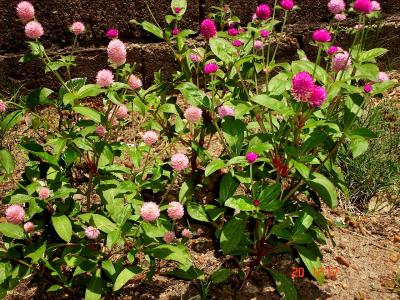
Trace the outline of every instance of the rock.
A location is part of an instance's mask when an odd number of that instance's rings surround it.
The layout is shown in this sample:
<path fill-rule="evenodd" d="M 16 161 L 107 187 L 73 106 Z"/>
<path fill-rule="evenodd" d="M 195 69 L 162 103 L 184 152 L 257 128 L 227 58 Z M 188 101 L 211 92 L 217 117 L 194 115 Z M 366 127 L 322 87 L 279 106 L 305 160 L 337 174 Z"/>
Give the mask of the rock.
<path fill-rule="evenodd" d="M 350 266 L 350 263 L 342 256 L 337 256 L 336 259 L 336 261 L 340 264 L 345 266 L 348 267 Z"/>

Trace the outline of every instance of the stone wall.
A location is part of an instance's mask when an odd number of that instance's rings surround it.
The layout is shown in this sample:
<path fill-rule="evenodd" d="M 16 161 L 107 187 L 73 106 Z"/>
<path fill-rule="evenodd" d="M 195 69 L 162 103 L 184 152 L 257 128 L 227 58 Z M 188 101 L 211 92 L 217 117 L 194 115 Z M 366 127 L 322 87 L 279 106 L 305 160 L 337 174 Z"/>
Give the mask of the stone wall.
<path fill-rule="evenodd" d="M 152 21 L 150 16 L 143 0 L 32 0 L 37 12 L 37 17 L 44 27 L 45 35 L 41 40 L 51 53 L 68 53 L 68 48 L 71 44 L 72 36 L 67 27 L 76 19 L 84 22 L 88 30 L 80 40 L 80 47 L 77 52 L 79 67 L 74 70 L 76 76 L 84 75 L 93 78 L 98 70 L 107 66 L 107 62 L 105 48 L 108 41 L 104 35 L 105 31 L 112 26 L 119 29 L 121 39 L 128 44 L 128 62 L 136 63 L 147 84 L 151 82 L 154 71 L 161 69 L 167 73 L 174 67 L 174 61 L 166 45 L 142 30 L 138 26 L 130 25 L 128 21 L 134 19 L 140 21 L 147 20 Z M 18 62 L 19 57 L 27 51 L 23 31 L 23 26 L 17 19 L 15 15 L 15 7 L 20 0 L 0 0 L 0 28 L 2 33 L 0 37 L 0 80 L 6 78 L 16 85 L 25 84 L 26 87 L 35 87 L 41 84 L 54 85 L 49 76 L 45 76 L 37 62 L 22 64 Z M 284 42 L 284 52 L 279 53 L 281 58 L 294 53 L 297 46 L 308 51 L 309 32 L 329 20 L 329 14 L 326 8 L 327 0 L 297 0 L 296 2 L 302 9 L 291 16 L 288 22 L 288 35 Z M 383 28 L 380 33 L 373 36 L 371 43 L 389 48 L 392 52 L 385 58 L 389 68 L 398 68 L 400 64 L 398 57 L 400 42 L 400 7 L 399 0 L 381 0 L 383 15 Z M 219 0 L 190 0 L 182 27 L 197 30 L 200 22 L 210 11 L 211 6 L 219 4 Z M 258 3 L 263 1 L 272 5 L 273 0 L 260 1 L 252 0 L 225 1 L 231 8 L 234 13 L 239 16 L 244 24 L 249 21 Z M 163 15 L 171 13 L 170 0 L 147 0 L 158 21 L 163 24 Z M 348 20 L 350 26 L 353 20 Z"/>

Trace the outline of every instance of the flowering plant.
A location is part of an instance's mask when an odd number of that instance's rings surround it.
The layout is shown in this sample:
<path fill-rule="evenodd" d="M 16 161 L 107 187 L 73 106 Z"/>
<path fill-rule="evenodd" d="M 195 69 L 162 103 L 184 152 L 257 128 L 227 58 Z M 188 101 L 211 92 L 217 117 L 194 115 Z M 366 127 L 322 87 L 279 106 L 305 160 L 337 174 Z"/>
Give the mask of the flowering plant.
<path fill-rule="evenodd" d="M 298 49 L 299 59 L 291 62 L 277 62 L 279 39 L 285 29 L 288 16 L 299 9 L 292 0 L 282 0 L 273 7 L 261 3 L 248 26 L 242 26 L 226 7 L 217 10 L 200 24 L 200 42 L 195 46 L 187 39 L 196 32 L 178 27 L 187 9 L 186 0 L 172 0 L 172 14 L 165 17 L 166 29 L 157 23 L 132 21 L 168 44 L 181 68 L 167 81 L 157 72 L 153 85 L 145 89 L 133 65 L 127 63 L 127 51 L 115 28 L 106 32 L 110 40 L 107 50 L 110 67 L 99 71 L 96 79 L 72 78 L 70 70 L 75 64 L 74 47 L 71 54 L 54 60 L 48 56 L 39 38 L 46 32 L 35 18 L 34 6 L 25 1 L 18 4 L 17 13 L 23 22 L 31 51 L 20 60 L 40 59 L 61 85 L 58 92 L 43 87 L 33 91 L 23 100 L 18 114 L 35 113 L 43 104 L 51 107 L 58 114 L 58 125 L 43 145 L 32 139 L 23 139 L 20 146 L 29 153 L 29 161 L 17 189 L 5 197 L 7 223 L 0 224 L 3 240 L 1 265 L 5 272 L 0 286 L 3 294 L 27 275 L 44 276 L 55 283 L 45 289 L 53 292 L 62 289 L 71 294 L 83 293 L 80 286 L 86 286 L 85 299 L 100 299 L 102 294 L 121 289 L 128 281 L 140 282 L 160 271 L 159 259 L 176 262 L 170 274 L 187 279 L 205 280 L 204 274 L 194 267 L 185 243 L 193 235 L 187 224 L 195 222 L 209 224 L 223 253 L 239 257 L 238 273 L 245 284 L 255 268 L 264 268 L 279 284 L 276 289 L 290 299 L 298 297 L 290 279 L 270 265 L 271 256 L 285 251 L 300 258 L 318 284 L 324 282 L 323 274 L 312 272 L 321 268 L 321 253 L 317 245 L 323 243 L 329 228 L 321 212 L 322 200 L 331 208 L 337 206 L 337 190 L 347 193 L 341 169 L 334 163 L 339 147 L 350 147 L 354 156 L 360 156 L 368 147 L 368 140 L 376 135 L 361 126 L 359 120 L 372 97 L 380 95 L 394 84 L 377 67 L 376 58 L 387 53 L 383 48 L 364 50 L 364 43 L 370 25 L 378 15 L 370 0 L 357 0 L 347 12 L 343 1 L 330 0 L 328 8 L 335 16 L 328 27 L 314 30 L 311 43 L 318 53 L 314 62 Z M 340 19 L 348 13 L 359 15 L 360 29 L 350 31 L 354 36 L 352 48 L 344 49 L 336 45 L 336 36 L 343 30 Z M 7 176 L 13 173 L 11 153 L 2 148 L 0 165 Z M 84 23 L 76 22 L 70 28 L 76 46 L 85 29 Z M 121 143 L 118 138 L 129 127 L 133 144 Z M 86 99 L 102 99 L 98 108 L 89 107 Z M 214 276 L 219 283 L 231 273 L 224 270 Z M 278 9 L 284 11 L 283 23 L 276 18 Z M 201 198 L 202 191 L 207 191 L 212 197 Z M 137 116 L 142 116 L 144 121 L 136 125 Z M 39 122 L 32 122 L 32 126 L 40 126 Z M 276 26 L 281 23 L 281 32 Z"/>

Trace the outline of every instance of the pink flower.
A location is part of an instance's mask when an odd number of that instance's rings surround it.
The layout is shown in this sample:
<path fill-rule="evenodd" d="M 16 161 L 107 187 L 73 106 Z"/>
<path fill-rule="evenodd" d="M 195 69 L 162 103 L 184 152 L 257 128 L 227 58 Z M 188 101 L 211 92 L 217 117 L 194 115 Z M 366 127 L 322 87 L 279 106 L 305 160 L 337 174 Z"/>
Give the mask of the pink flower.
<path fill-rule="evenodd" d="M 119 31 L 118 30 L 114 28 L 111 28 L 107 30 L 106 35 L 107 38 L 112 39 L 118 38 L 119 34 Z"/>
<path fill-rule="evenodd" d="M 258 6 L 256 10 L 256 17 L 259 19 L 264 20 L 268 19 L 271 15 L 271 11 L 270 7 L 266 4 L 262 4 Z"/>
<path fill-rule="evenodd" d="M 325 101 L 327 97 L 327 93 L 324 87 L 323 87 L 316 85 L 313 90 L 309 100 L 309 102 L 312 106 L 317 107 L 321 106 L 321 104 Z"/>
<path fill-rule="evenodd" d="M 44 33 L 43 27 L 42 26 L 39 22 L 35 21 L 29 21 L 25 26 L 25 34 L 28 38 L 33 39 L 37 39 L 41 37 Z"/>
<path fill-rule="evenodd" d="M 387 73 L 383 72 L 379 72 L 378 77 L 378 81 L 381 82 L 387 81 L 390 80 L 390 79 Z"/>
<path fill-rule="evenodd" d="M 264 46 L 263 42 L 259 40 L 255 40 L 254 43 L 253 47 L 254 47 L 255 50 L 260 51 L 264 48 Z"/>
<path fill-rule="evenodd" d="M 308 102 L 309 99 L 313 91 L 314 87 L 314 81 L 311 75 L 307 72 L 300 72 L 293 77 L 292 82 L 292 87 L 291 92 L 293 96 L 297 101 L 304 102 Z"/>
<path fill-rule="evenodd" d="M 113 73 L 110 70 L 104 69 L 98 72 L 96 76 L 96 83 L 102 87 L 109 87 L 114 81 L 114 77 Z"/>
<path fill-rule="evenodd" d="M 143 85 L 141 79 L 133 74 L 129 76 L 128 81 L 129 86 L 134 90 L 140 89 L 142 86 Z"/>
<path fill-rule="evenodd" d="M 22 1 L 17 5 L 16 10 L 18 16 L 22 21 L 27 22 L 33 19 L 35 15 L 35 11 L 34 7 L 30 2 L 26 1 Z"/>
<path fill-rule="evenodd" d="M 381 9 L 380 3 L 376 1 L 373 1 L 371 2 L 372 6 L 372 11 L 380 11 Z"/>
<path fill-rule="evenodd" d="M 81 22 L 74 22 L 71 27 L 71 31 L 76 35 L 80 35 L 80 34 L 84 33 L 85 29 L 85 27 L 83 23 Z"/>
<path fill-rule="evenodd" d="M 95 131 L 98 136 L 103 137 L 105 136 L 106 132 L 106 128 L 104 126 L 100 125 L 98 126 L 97 126 Z"/>
<path fill-rule="evenodd" d="M 330 0 L 328 4 L 328 8 L 331 13 L 334 14 L 341 14 L 344 12 L 346 4 L 345 3 L 343 0 Z"/>
<path fill-rule="evenodd" d="M 7 208 L 5 213 L 6 215 L 6 220 L 11 223 L 15 224 L 19 224 L 22 223 L 25 217 L 25 212 L 21 205 L 13 204 Z"/>
<path fill-rule="evenodd" d="M 156 203 L 152 202 L 144 202 L 141 208 L 141 217 L 142 217 L 144 221 L 152 222 L 158 219 L 160 215 L 160 212 L 159 207 Z"/>
<path fill-rule="evenodd" d="M 233 108 L 229 106 L 225 105 L 221 105 L 223 106 L 218 107 L 218 114 L 221 119 L 222 119 L 227 116 L 235 116 L 235 112 Z"/>
<path fill-rule="evenodd" d="M 175 237 L 175 233 L 171 231 L 170 231 L 166 233 L 165 234 L 163 238 L 163 239 L 167 244 L 171 243 L 174 239 Z"/>
<path fill-rule="evenodd" d="M 250 164 L 254 163 L 258 158 L 258 155 L 254 152 L 251 152 L 247 153 L 245 157 L 246 157 L 247 162 Z"/>
<path fill-rule="evenodd" d="M 239 40 L 234 40 L 232 43 L 232 45 L 236 47 L 240 47 L 242 44 L 243 43 Z"/>
<path fill-rule="evenodd" d="M 184 116 L 188 122 L 194 123 L 199 122 L 202 116 L 202 110 L 199 108 L 193 106 L 190 106 L 185 110 L 184 115 Z"/>
<path fill-rule="evenodd" d="M 262 38 L 268 38 L 270 33 L 268 30 L 260 30 L 260 34 Z"/>
<path fill-rule="evenodd" d="M 347 51 L 343 51 L 343 52 L 338 53 L 333 57 L 332 62 L 332 70 L 335 72 L 346 70 L 352 63 L 351 57 Z"/>
<path fill-rule="evenodd" d="M 203 70 L 206 75 L 214 73 L 218 70 L 218 65 L 215 63 L 208 63 L 204 65 L 204 69 Z"/>
<path fill-rule="evenodd" d="M 182 9 L 180 7 L 176 7 L 175 9 L 174 7 L 174 11 L 177 15 L 178 14 L 180 13 Z"/>
<path fill-rule="evenodd" d="M 334 46 L 329 47 L 327 51 L 328 56 L 329 55 L 332 55 L 336 53 L 337 51 L 338 53 L 339 48 L 340 47 L 336 46 L 332 45 Z"/>
<path fill-rule="evenodd" d="M 332 36 L 330 32 L 328 30 L 324 29 L 318 29 L 313 32 L 312 39 L 317 42 L 329 42 L 332 40 Z"/>
<path fill-rule="evenodd" d="M 49 198 L 49 197 L 51 193 L 51 192 L 48 187 L 40 187 L 38 191 L 38 195 L 39 199 L 43 199 L 42 200 Z"/>
<path fill-rule="evenodd" d="M 180 29 L 178 28 L 174 28 L 171 33 L 172 33 L 173 36 L 175 36 L 179 34 L 180 33 Z"/>
<path fill-rule="evenodd" d="M 87 238 L 92 240 L 96 240 L 100 234 L 100 232 L 97 228 L 90 226 L 88 226 L 85 230 L 85 235 Z"/>
<path fill-rule="evenodd" d="M 367 93 L 371 93 L 373 89 L 372 85 L 368 84 L 366 84 L 363 89 L 364 89 L 364 92 Z"/>
<path fill-rule="evenodd" d="M 200 33 L 205 39 L 209 39 L 215 36 L 217 32 L 216 25 L 213 19 L 206 19 L 204 20 L 203 20 L 200 26 Z"/>
<path fill-rule="evenodd" d="M 189 163 L 189 160 L 187 156 L 183 154 L 179 153 L 178 154 L 174 154 L 171 159 L 171 165 L 173 169 L 177 171 L 181 171 L 188 167 Z"/>
<path fill-rule="evenodd" d="M 108 56 L 111 62 L 116 65 L 121 65 L 125 63 L 126 62 L 126 58 L 127 52 L 124 43 L 118 39 L 114 39 L 112 40 L 111 40 L 108 46 L 107 53 L 108 51 Z"/>
<path fill-rule="evenodd" d="M 170 202 L 167 211 L 168 216 L 173 220 L 181 219 L 184 215 L 184 208 L 182 204 L 176 201 L 172 201 L 174 202 Z"/>
<path fill-rule="evenodd" d="M 233 36 L 237 36 L 239 33 L 238 29 L 234 27 L 230 27 L 232 28 L 229 28 L 227 32 L 229 34 L 227 35 Z"/>
<path fill-rule="evenodd" d="M 281 0 L 280 3 L 280 5 L 283 9 L 288 10 L 292 10 L 294 6 L 294 1 L 292 0 Z"/>
<path fill-rule="evenodd" d="M 5 112 L 7 108 L 6 103 L 4 101 L 0 100 L 0 113 Z"/>
<path fill-rule="evenodd" d="M 24 231 L 28 233 L 32 232 L 34 230 L 35 226 L 32 222 L 28 221 L 30 222 L 25 223 L 23 227 L 24 227 Z"/>
<path fill-rule="evenodd" d="M 356 24 L 354 27 L 354 29 L 360 31 L 358 30 L 362 30 L 364 26 L 361 24 Z"/>
<path fill-rule="evenodd" d="M 146 131 L 143 136 L 143 140 L 145 144 L 149 145 L 149 146 L 157 142 L 159 137 L 157 133 L 154 131 Z"/>
<path fill-rule="evenodd" d="M 370 0 L 356 0 L 354 3 L 354 9 L 360 12 L 361 13 L 367 14 L 371 13 L 373 8 Z"/>
<path fill-rule="evenodd" d="M 128 110 L 126 106 L 125 105 L 122 105 L 118 106 L 118 107 L 115 115 L 117 119 L 123 119 L 127 117 L 128 115 Z"/>
<path fill-rule="evenodd" d="M 337 14 L 334 16 L 335 20 L 339 21 L 343 21 L 347 19 L 345 18 L 347 18 L 345 14 Z"/>
<path fill-rule="evenodd" d="M 193 235 L 192 232 L 188 229 L 185 228 L 182 232 L 182 236 L 187 238 L 190 239 L 194 236 Z"/>
<path fill-rule="evenodd" d="M 200 55 L 192 53 L 192 54 L 189 55 L 190 60 L 195 63 L 201 62 L 202 58 Z"/>
<path fill-rule="evenodd" d="M 260 205 L 260 200 L 256 199 L 254 200 L 253 201 L 253 205 L 257 207 Z"/>

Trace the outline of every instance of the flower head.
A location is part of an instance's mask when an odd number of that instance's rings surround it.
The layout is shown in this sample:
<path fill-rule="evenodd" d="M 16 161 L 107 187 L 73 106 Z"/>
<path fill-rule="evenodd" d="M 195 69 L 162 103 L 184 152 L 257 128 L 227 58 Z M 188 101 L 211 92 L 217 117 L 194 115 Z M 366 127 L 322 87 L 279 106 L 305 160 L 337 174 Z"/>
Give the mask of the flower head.
<path fill-rule="evenodd" d="M 218 107 L 218 114 L 221 119 L 222 119 L 227 116 L 235 116 L 235 112 L 233 108 L 229 106 L 225 105 L 221 105 L 223 106 Z"/>
<path fill-rule="evenodd" d="M 347 18 L 345 14 L 336 14 L 334 17 L 334 19 L 338 21 L 343 21 L 347 19 L 345 18 Z"/>
<path fill-rule="evenodd" d="M 247 153 L 245 157 L 246 157 L 247 162 L 250 164 L 254 163 L 258 158 L 258 155 L 254 152 L 251 152 Z"/>
<path fill-rule="evenodd" d="M 175 13 L 178 14 L 180 13 L 182 9 L 179 7 L 175 7 L 174 10 Z"/>
<path fill-rule="evenodd" d="M 175 233 L 171 231 L 170 231 L 166 233 L 165 232 L 163 239 L 167 244 L 171 243 L 174 239 L 175 237 Z"/>
<path fill-rule="evenodd" d="M 254 43 L 253 47 L 254 47 L 255 50 L 260 51 L 264 48 L 264 46 L 263 42 L 259 40 L 255 40 Z"/>
<path fill-rule="evenodd" d="M 280 6 L 285 10 L 292 10 L 294 6 L 294 1 L 292 0 L 281 0 L 280 2 Z"/>
<path fill-rule="evenodd" d="M 95 131 L 98 136 L 103 137 L 105 136 L 106 132 L 106 128 L 104 126 L 100 125 L 96 127 Z"/>
<path fill-rule="evenodd" d="M 35 15 L 35 11 L 34 7 L 30 2 L 26 1 L 22 1 L 17 5 L 16 10 L 18 16 L 22 21 L 27 22 L 33 19 Z"/>
<path fill-rule="evenodd" d="M 254 200 L 253 201 L 253 205 L 257 207 L 260 205 L 260 200 L 256 199 Z"/>
<path fill-rule="evenodd" d="M 370 84 L 365 84 L 363 88 L 365 93 L 371 93 L 373 89 L 373 86 Z"/>
<path fill-rule="evenodd" d="M 6 215 L 6 220 L 11 223 L 16 224 L 21 224 L 23 221 L 25 217 L 25 212 L 21 205 L 13 204 L 7 208 L 5 213 Z"/>
<path fill-rule="evenodd" d="M 292 82 L 292 87 L 291 92 L 293 96 L 297 101 L 304 102 L 308 102 L 309 99 L 313 91 L 314 87 L 314 80 L 311 75 L 307 72 L 300 72 L 293 77 Z"/>
<path fill-rule="evenodd" d="M 193 235 L 191 231 L 189 229 L 185 228 L 186 229 L 182 230 L 182 236 L 187 238 L 190 239 L 194 236 Z"/>
<path fill-rule="evenodd" d="M 354 9 L 359 12 L 362 13 L 367 14 L 371 13 L 373 8 L 372 3 L 370 0 L 356 0 L 354 3 Z"/>
<path fill-rule="evenodd" d="M 233 27 L 229 28 L 227 31 L 228 35 L 233 36 L 237 36 L 239 34 L 239 30 L 237 28 Z"/>
<path fill-rule="evenodd" d="M 96 240 L 100 234 L 100 232 L 97 228 L 90 226 L 88 226 L 85 230 L 85 235 L 87 238 L 92 240 Z"/>
<path fill-rule="evenodd" d="M 372 11 L 380 11 L 381 9 L 380 3 L 376 1 L 373 1 L 371 2 L 372 6 Z"/>
<path fill-rule="evenodd" d="M 114 81 L 114 77 L 113 73 L 110 70 L 104 69 L 98 72 L 96 76 L 96 83 L 100 85 L 102 87 L 109 87 Z"/>
<path fill-rule="evenodd" d="M 332 70 L 335 72 L 346 70 L 352 63 L 351 57 L 347 51 L 342 51 L 344 52 L 340 52 L 335 55 L 332 60 Z"/>
<path fill-rule="evenodd" d="M 173 220 L 181 219 L 184 215 L 184 209 L 183 205 L 179 202 L 175 201 L 171 202 L 170 201 L 167 211 L 168 216 Z"/>
<path fill-rule="evenodd" d="M 265 29 L 261 30 L 260 29 L 260 34 L 262 38 L 268 38 L 270 34 L 271 33 L 267 30 L 263 30 Z"/>
<path fill-rule="evenodd" d="M 344 12 L 346 4 L 345 3 L 343 0 L 330 0 L 328 4 L 328 8 L 331 13 L 334 14 L 341 14 Z"/>
<path fill-rule="evenodd" d="M 34 222 L 33 224 L 30 220 L 29 222 L 25 223 L 23 227 L 24 227 L 24 231 L 28 233 L 33 231 L 35 227 Z"/>
<path fill-rule="evenodd" d="M 324 43 L 325 42 L 329 42 L 332 40 L 332 36 L 330 32 L 328 30 L 324 29 L 318 29 L 313 32 L 312 39 L 316 42 L 320 42 Z"/>
<path fill-rule="evenodd" d="M 150 145 L 148 146 L 155 144 L 158 140 L 158 134 L 154 131 L 146 131 L 143 136 L 143 140 L 145 144 Z"/>
<path fill-rule="evenodd" d="M 390 80 L 390 79 L 387 73 L 383 72 L 379 72 L 378 77 L 378 81 L 381 82 L 387 81 Z"/>
<path fill-rule="evenodd" d="M 243 43 L 239 40 L 234 40 L 232 43 L 232 45 L 236 47 L 240 47 L 242 44 Z"/>
<path fill-rule="evenodd" d="M 143 85 L 143 84 L 140 78 L 132 74 L 128 78 L 128 85 L 134 90 L 140 89 Z"/>
<path fill-rule="evenodd" d="M 171 158 L 171 165 L 173 169 L 177 171 L 181 171 L 188 167 L 189 163 L 189 160 L 187 156 L 183 154 L 179 153 L 178 154 L 174 154 Z"/>
<path fill-rule="evenodd" d="M 121 65 L 125 63 L 126 62 L 126 58 L 127 52 L 124 44 L 121 40 L 117 39 L 114 39 L 110 41 L 110 42 L 107 49 L 109 59 L 113 64 L 117 65 Z"/>
<path fill-rule="evenodd" d="M 115 115 L 117 119 L 123 119 L 127 117 L 128 115 L 128 110 L 126 106 L 124 105 L 119 105 L 117 108 Z"/>
<path fill-rule="evenodd" d="M 321 106 L 321 104 L 325 101 L 327 97 L 327 93 L 324 87 L 323 87 L 316 85 L 315 85 L 310 97 L 309 102 L 312 106 L 317 107 Z"/>
<path fill-rule="evenodd" d="M 6 103 L 4 101 L 0 100 L 0 113 L 5 112 L 7 108 Z"/>
<path fill-rule="evenodd" d="M 339 51 L 340 48 L 338 46 L 332 45 L 334 46 L 330 46 L 327 51 L 327 54 L 331 56 L 332 55 Z"/>
<path fill-rule="evenodd" d="M 192 62 L 196 63 L 201 62 L 202 58 L 200 55 L 193 53 L 192 52 L 189 56 L 189 58 Z"/>
<path fill-rule="evenodd" d="M 258 6 L 255 13 L 257 18 L 263 20 L 264 20 L 268 19 L 271 15 L 271 11 L 270 7 L 266 4 L 262 4 Z"/>
<path fill-rule="evenodd" d="M 217 32 L 216 25 L 213 19 L 205 19 L 201 22 L 200 29 L 200 33 L 205 39 L 209 39 L 215 36 Z"/>
<path fill-rule="evenodd" d="M 158 219 L 160 215 L 160 212 L 159 207 L 156 203 L 152 202 L 144 202 L 141 208 L 141 217 L 142 217 L 144 221 L 152 222 Z"/>
<path fill-rule="evenodd" d="M 192 106 L 190 106 L 185 110 L 184 115 L 185 119 L 189 122 L 194 123 L 199 122 L 202 116 L 202 110 L 199 108 Z"/>
<path fill-rule="evenodd" d="M 48 187 L 40 187 L 38 191 L 38 195 L 39 199 L 43 199 L 42 200 L 49 198 L 49 197 L 51 193 L 51 192 Z"/>
<path fill-rule="evenodd" d="M 280 156 L 274 155 L 272 161 L 273 165 L 278 173 L 283 177 L 287 177 L 289 174 L 289 167 L 283 163 L 279 157 Z"/>
<path fill-rule="evenodd" d="M 107 30 L 106 35 L 107 38 L 112 39 L 118 38 L 119 34 L 119 31 L 118 30 L 114 28 L 111 28 Z"/>
<path fill-rule="evenodd" d="M 206 75 L 214 73 L 218 70 L 218 65 L 215 63 L 208 63 L 204 65 L 204 69 L 203 70 Z"/>
<path fill-rule="evenodd" d="M 173 36 L 176 36 L 180 33 L 180 29 L 178 28 L 173 28 L 173 30 L 171 32 Z"/>
<path fill-rule="evenodd" d="M 84 33 L 85 29 L 85 27 L 83 23 L 81 22 L 74 22 L 71 26 L 71 30 L 74 34 L 78 36 L 79 35 L 83 33 Z"/>
<path fill-rule="evenodd" d="M 37 39 L 41 37 L 44 34 L 44 30 L 42 26 L 39 22 L 35 21 L 29 21 L 25 26 L 25 34 L 28 38 L 33 39 Z"/>

